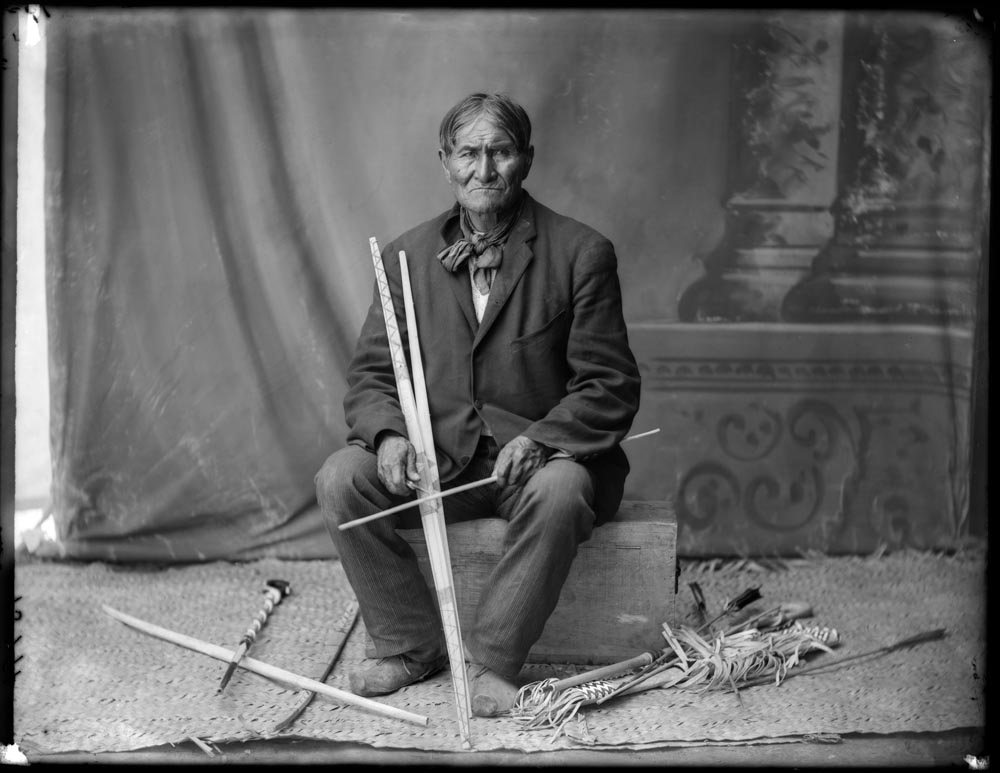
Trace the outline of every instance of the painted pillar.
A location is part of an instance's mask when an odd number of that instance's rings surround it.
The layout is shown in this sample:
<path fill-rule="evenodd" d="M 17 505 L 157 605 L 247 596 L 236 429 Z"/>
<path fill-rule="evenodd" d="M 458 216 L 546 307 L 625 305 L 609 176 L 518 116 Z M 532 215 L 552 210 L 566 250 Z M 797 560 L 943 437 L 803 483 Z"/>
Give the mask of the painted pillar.
<path fill-rule="evenodd" d="M 941 14 L 860 14 L 849 19 L 845 50 L 845 83 L 840 154 L 840 193 L 834 206 L 835 234 L 828 247 L 817 258 L 811 274 L 789 292 L 783 303 L 782 317 L 791 321 L 816 322 L 874 320 L 890 322 L 967 325 L 975 318 L 976 286 L 986 221 L 984 201 L 990 83 L 988 42 L 961 20 Z"/>
<path fill-rule="evenodd" d="M 685 321 L 779 321 L 784 297 L 790 288 L 808 276 L 815 257 L 834 235 L 831 207 L 837 197 L 837 164 L 840 139 L 839 118 L 843 61 L 844 13 L 782 12 L 764 14 L 736 32 L 732 95 L 734 107 L 731 130 L 730 195 L 726 203 L 727 230 L 720 244 L 703 259 L 706 275 L 686 290 L 679 303 L 679 317 Z"/>

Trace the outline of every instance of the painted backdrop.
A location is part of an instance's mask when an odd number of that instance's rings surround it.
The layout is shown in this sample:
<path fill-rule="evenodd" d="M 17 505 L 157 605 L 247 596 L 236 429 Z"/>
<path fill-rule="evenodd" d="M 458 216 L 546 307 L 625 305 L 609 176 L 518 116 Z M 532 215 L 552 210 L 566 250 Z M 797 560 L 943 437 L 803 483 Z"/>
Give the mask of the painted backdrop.
<path fill-rule="evenodd" d="M 675 500 L 681 522 L 680 550 L 695 553 L 865 548 L 895 533 L 871 528 L 863 498 L 830 497 L 829 479 L 866 487 L 864 455 L 894 452 L 865 442 L 857 406 L 827 401 L 812 425 L 797 424 L 787 448 L 746 430 L 750 420 L 774 433 L 807 410 L 792 398 L 817 386 L 771 379 L 780 406 L 734 384 L 731 363 L 759 350 L 753 369 L 786 354 L 789 333 L 803 363 L 855 357 L 839 326 L 859 324 L 874 359 L 932 331 L 931 364 L 953 349 L 971 384 L 978 246 L 960 255 L 957 313 L 913 319 L 863 314 L 842 280 L 859 254 L 837 218 L 848 172 L 839 149 L 855 141 L 834 131 L 852 88 L 866 76 L 843 65 L 883 22 L 824 15 L 659 11 L 184 11 L 55 10 L 48 22 L 46 155 L 53 504 L 62 553 L 80 558 L 197 560 L 329 556 L 333 549 L 316 513 L 312 476 L 343 440 L 344 371 L 372 291 L 368 237 L 385 242 L 452 203 L 436 158 L 438 121 L 448 106 L 472 90 L 508 91 L 533 116 L 536 161 L 526 186 L 539 200 L 604 232 L 618 249 L 626 312 L 648 384 L 638 431 L 660 425 L 662 433 L 634 456 L 633 497 Z M 944 429 L 953 446 L 951 469 L 930 463 L 942 491 L 967 490 L 970 391 L 944 386 Z M 841 444 L 795 480 L 796 442 L 830 426 Z M 965 501 L 919 533 L 947 543 L 967 532 Z M 982 124 L 962 140 L 959 160 L 944 128 L 938 171 L 983 148 Z M 982 217 L 981 158 L 973 159 L 972 182 L 956 182 L 973 219 Z M 724 453 L 735 446 L 719 427 L 744 432 L 742 454 L 759 466 L 744 473 Z M 805 186 L 785 179 L 785 189 L 744 186 L 786 173 L 785 166 L 807 177 Z M 956 63 L 959 105 L 977 104 L 963 80 L 979 61 Z M 816 375 L 821 390 L 837 389 L 837 371 Z M 881 288 L 911 287 L 883 271 Z M 913 22 L 934 32 L 944 22 L 932 17 Z M 855 389 L 863 410 L 874 381 Z M 909 79 L 913 95 L 940 88 Z M 894 390 L 893 375 L 881 364 L 883 387 Z M 832 255 L 823 250 L 839 238 L 848 246 Z M 896 252 L 866 264 L 899 263 Z M 777 518 L 758 517 L 763 501 Z"/>

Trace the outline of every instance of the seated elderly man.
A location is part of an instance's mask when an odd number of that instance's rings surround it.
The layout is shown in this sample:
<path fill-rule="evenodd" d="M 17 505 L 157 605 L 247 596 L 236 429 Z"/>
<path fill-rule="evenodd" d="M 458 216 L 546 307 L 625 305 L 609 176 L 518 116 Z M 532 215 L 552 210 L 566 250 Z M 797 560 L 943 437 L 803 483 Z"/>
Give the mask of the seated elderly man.
<path fill-rule="evenodd" d="M 555 607 L 578 547 L 599 524 L 615 516 L 629 466 L 620 446 L 639 406 L 640 378 L 624 325 L 616 256 L 612 244 L 596 231 L 537 202 L 521 187 L 532 165 L 531 125 L 525 110 L 504 95 L 471 94 L 448 111 L 441 124 L 439 158 L 457 203 L 449 210 L 407 231 L 381 251 L 403 333 L 399 250 L 407 255 L 442 490 L 496 475 L 497 482 L 443 498 L 447 521 L 498 516 L 508 522 L 502 557 L 483 587 L 472 626 L 464 632 L 472 710 L 476 716 L 494 716 L 510 709 L 517 689 L 514 680 Z M 330 457 L 317 475 L 317 497 L 374 647 L 377 661 L 349 675 L 352 692 L 366 696 L 384 695 L 436 673 L 449 663 L 435 601 L 393 516 L 341 531 L 338 525 L 405 502 L 420 479 L 398 399 L 380 300 L 377 289 L 350 366 L 345 407 L 349 443 Z"/>

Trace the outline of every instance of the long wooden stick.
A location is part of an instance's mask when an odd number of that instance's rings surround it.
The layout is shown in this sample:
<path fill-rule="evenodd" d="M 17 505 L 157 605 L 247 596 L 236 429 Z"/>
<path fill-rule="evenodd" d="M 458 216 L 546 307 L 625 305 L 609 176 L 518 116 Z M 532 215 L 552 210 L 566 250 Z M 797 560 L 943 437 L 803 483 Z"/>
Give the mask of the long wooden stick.
<path fill-rule="evenodd" d="M 240 667 L 263 676 L 296 688 L 310 690 L 342 702 L 386 716 L 424 726 L 428 724 L 428 718 L 331 687 L 321 682 L 301 676 L 250 657 L 244 657 L 240 662 Z M 235 653 L 223 647 L 152 624 L 102 604 L 103 610 L 112 617 L 142 632 L 223 661 L 229 661 Z"/>
<path fill-rule="evenodd" d="M 448 490 L 431 493 L 424 497 L 408 501 L 371 515 L 356 519 L 339 525 L 338 530 L 347 530 L 378 519 L 392 515 L 403 510 L 458 493 L 493 483 L 499 479 L 496 475 L 457 486 Z M 659 433 L 660 428 L 626 437 L 622 443 Z"/>
<path fill-rule="evenodd" d="M 457 602 L 454 586 L 442 499 L 437 498 L 419 506 L 428 549 L 428 556 L 436 589 L 452 674 L 452 681 L 458 716 L 463 738 L 471 745 L 470 710 L 471 705 Z M 421 444 L 417 454 L 423 458 L 422 483 L 425 489 L 436 494 L 441 494 L 440 483 L 415 310 L 409 278 L 408 265 L 405 252 L 399 251 L 399 258 L 414 391 Z"/>
<path fill-rule="evenodd" d="M 376 275 L 376 281 L 380 296 L 390 355 L 396 381 L 397 393 L 407 432 L 410 442 L 417 448 L 421 438 L 413 389 L 400 337 L 393 302 L 377 241 L 373 236 L 370 240 L 371 253 Z"/>
<path fill-rule="evenodd" d="M 456 602 L 442 505 L 439 498 L 420 506 L 426 541 L 450 663 L 460 729 L 464 744 L 471 749 L 471 717 L 465 661 Z M 439 494 L 440 486 L 437 478 L 432 436 L 425 442 L 425 425 L 429 427 L 429 417 L 422 423 L 399 332 L 395 310 L 377 240 L 372 236 L 370 245 L 399 399 L 409 439 L 417 454 L 421 483 L 425 489 Z M 409 279 L 404 253 L 400 257 L 405 305 L 410 306 Z M 408 323 L 408 333 L 411 344 L 418 339 L 414 320 Z M 409 351 L 413 362 L 414 348 L 418 353 L 415 367 L 419 362 L 419 343 Z M 432 456 L 428 460 L 428 447 Z"/>

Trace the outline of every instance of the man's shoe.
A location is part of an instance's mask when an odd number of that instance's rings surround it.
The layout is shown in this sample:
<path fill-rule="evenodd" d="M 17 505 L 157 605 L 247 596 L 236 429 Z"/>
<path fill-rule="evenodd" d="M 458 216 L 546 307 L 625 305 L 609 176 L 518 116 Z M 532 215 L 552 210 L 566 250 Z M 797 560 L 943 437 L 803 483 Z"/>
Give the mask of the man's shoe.
<path fill-rule="evenodd" d="M 365 669 L 357 669 L 349 674 L 349 683 L 352 693 L 366 697 L 380 696 L 392 693 L 403 687 L 427 678 L 440 671 L 449 664 L 447 655 L 441 655 L 428 662 L 417 661 L 404 654 L 377 659 L 375 664 Z"/>
<path fill-rule="evenodd" d="M 471 663 L 468 665 L 469 685 L 473 715 L 479 717 L 494 717 L 508 712 L 512 709 L 518 690 L 517 686 L 498 674 L 479 664 Z"/>

